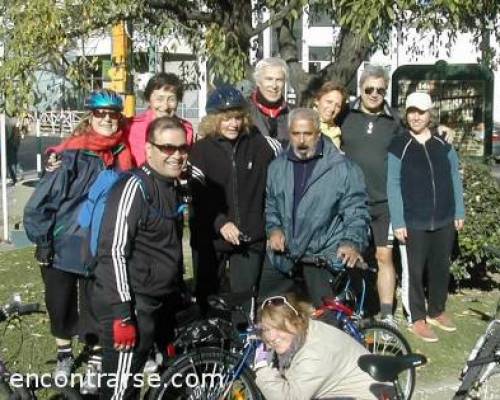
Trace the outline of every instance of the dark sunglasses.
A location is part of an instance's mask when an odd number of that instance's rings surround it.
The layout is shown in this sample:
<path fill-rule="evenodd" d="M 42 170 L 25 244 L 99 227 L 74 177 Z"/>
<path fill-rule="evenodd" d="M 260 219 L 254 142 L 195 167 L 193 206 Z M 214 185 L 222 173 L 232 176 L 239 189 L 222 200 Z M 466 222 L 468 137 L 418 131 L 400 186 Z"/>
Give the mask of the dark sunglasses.
<path fill-rule="evenodd" d="M 364 93 L 368 95 L 371 95 L 376 91 L 378 95 L 385 96 L 386 92 L 386 89 L 384 88 L 378 87 L 380 88 L 371 87 L 367 87 L 364 89 Z"/>
<path fill-rule="evenodd" d="M 180 155 L 185 155 L 187 154 L 189 150 L 189 145 L 185 144 L 178 146 L 173 145 L 169 144 L 157 144 L 153 142 L 148 142 L 150 143 L 163 153 L 169 156 L 171 156 L 176 152 L 178 151 Z"/>
<path fill-rule="evenodd" d="M 93 116 L 97 118 L 104 118 L 107 116 L 114 120 L 119 120 L 122 116 L 121 112 L 117 111 L 107 111 L 93 110 L 92 113 Z"/>
<path fill-rule="evenodd" d="M 262 310 L 267 306 L 271 305 L 272 306 L 281 306 L 285 305 L 291 309 L 298 317 L 299 313 L 296 308 L 291 305 L 287 300 L 285 296 L 273 296 L 266 299 L 262 302 L 261 309 Z"/>

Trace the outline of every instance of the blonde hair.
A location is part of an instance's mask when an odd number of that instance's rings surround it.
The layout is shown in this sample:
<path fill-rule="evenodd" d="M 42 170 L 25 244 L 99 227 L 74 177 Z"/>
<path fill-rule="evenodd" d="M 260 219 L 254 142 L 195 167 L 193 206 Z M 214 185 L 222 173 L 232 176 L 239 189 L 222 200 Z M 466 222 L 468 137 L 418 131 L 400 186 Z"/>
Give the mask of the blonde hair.
<path fill-rule="evenodd" d="M 282 296 L 287 300 L 279 304 L 275 304 L 272 300 L 267 303 L 265 299 L 262 307 L 259 312 L 258 317 L 259 322 L 265 321 L 274 328 L 280 330 L 297 335 L 302 339 L 304 339 L 307 333 L 310 319 L 314 310 L 310 303 L 300 298 L 295 293 L 288 293 Z M 292 333 L 290 327 L 294 328 Z"/>
<path fill-rule="evenodd" d="M 248 133 L 250 129 L 251 125 L 251 121 L 250 114 L 244 109 L 230 109 L 232 110 L 223 111 L 211 114 L 209 114 L 202 118 L 199 127 L 199 136 L 203 137 L 216 136 L 220 135 L 220 126 L 222 121 L 235 117 L 237 118 L 241 117 L 243 120 L 241 131 L 241 133 Z"/>

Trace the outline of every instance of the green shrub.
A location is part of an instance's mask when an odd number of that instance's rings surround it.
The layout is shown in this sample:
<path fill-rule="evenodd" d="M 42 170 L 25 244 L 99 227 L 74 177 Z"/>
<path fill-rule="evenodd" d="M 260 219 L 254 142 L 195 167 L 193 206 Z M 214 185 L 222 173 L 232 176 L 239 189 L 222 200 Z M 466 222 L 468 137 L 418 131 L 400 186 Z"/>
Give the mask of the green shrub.
<path fill-rule="evenodd" d="M 500 258 L 491 252 L 491 248 L 500 249 L 500 190 L 497 183 L 490 173 L 490 167 L 473 160 L 463 159 L 462 163 L 463 173 L 464 197 L 466 213 L 466 218 L 464 228 L 459 234 L 459 253 L 452 265 L 452 274 L 457 281 L 473 278 L 473 274 L 479 274 L 485 271 L 498 270 L 500 266 Z"/>

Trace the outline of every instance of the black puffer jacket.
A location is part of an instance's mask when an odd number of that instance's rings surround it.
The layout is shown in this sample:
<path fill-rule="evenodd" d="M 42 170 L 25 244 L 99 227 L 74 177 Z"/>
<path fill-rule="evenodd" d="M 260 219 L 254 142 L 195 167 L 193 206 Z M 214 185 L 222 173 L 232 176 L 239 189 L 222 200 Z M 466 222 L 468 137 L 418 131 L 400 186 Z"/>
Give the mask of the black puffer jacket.
<path fill-rule="evenodd" d="M 234 145 L 222 136 L 204 138 L 194 144 L 190 156 L 192 171 L 193 208 L 194 228 L 192 234 L 192 245 L 196 247 L 212 240 L 217 250 L 222 251 L 232 251 L 233 247 L 220 236 L 220 228 L 228 222 L 233 222 L 241 231 L 252 239 L 253 247 L 262 248 L 265 238 L 264 204 L 267 168 L 274 155 L 266 140 L 258 131 L 254 131 L 241 135 Z"/>

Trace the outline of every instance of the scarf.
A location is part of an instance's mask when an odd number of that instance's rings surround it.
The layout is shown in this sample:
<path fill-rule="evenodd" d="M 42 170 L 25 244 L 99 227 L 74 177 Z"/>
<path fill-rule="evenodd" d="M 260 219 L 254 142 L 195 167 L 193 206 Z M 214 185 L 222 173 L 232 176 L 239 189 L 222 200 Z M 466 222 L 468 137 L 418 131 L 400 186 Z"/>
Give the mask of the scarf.
<path fill-rule="evenodd" d="M 282 98 L 276 102 L 272 103 L 266 100 L 262 95 L 258 89 L 252 93 L 251 98 L 253 102 L 262 113 L 268 117 L 273 118 L 277 118 L 281 113 L 281 112 L 287 108 L 287 102 Z"/>
<path fill-rule="evenodd" d="M 305 337 L 299 337 L 299 335 L 296 335 L 293 340 L 289 349 L 285 353 L 281 354 L 276 354 L 277 361 L 279 370 L 281 375 L 284 375 L 284 371 L 289 368 L 296 353 L 300 350 L 303 345 L 305 341 Z"/>
<path fill-rule="evenodd" d="M 133 168 L 133 163 L 130 149 L 123 139 L 123 132 L 120 130 L 112 136 L 104 136 L 97 133 L 92 129 L 87 132 L 80 135 L 70 137 L 57 146 L 49 148 L 47 152 L 54 152 L 59 153 L 65 150 L 86 150 L 91 151 L 101 158 L 106 167 L 114 166 L 117 162 L 120 170 L 127 170 Z"/>

